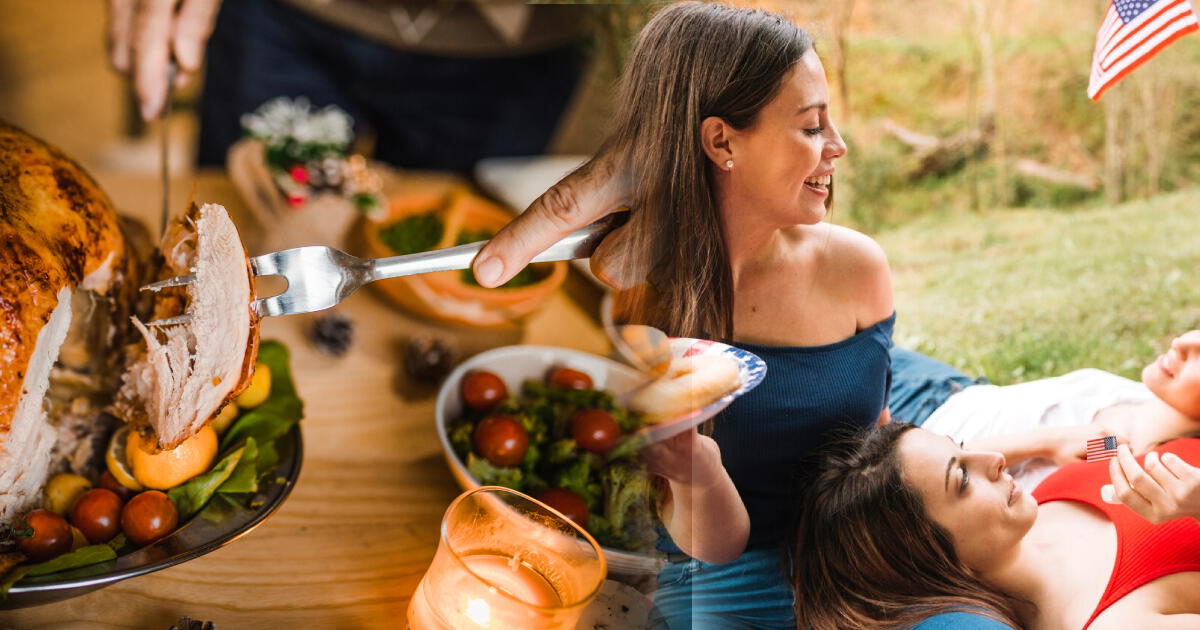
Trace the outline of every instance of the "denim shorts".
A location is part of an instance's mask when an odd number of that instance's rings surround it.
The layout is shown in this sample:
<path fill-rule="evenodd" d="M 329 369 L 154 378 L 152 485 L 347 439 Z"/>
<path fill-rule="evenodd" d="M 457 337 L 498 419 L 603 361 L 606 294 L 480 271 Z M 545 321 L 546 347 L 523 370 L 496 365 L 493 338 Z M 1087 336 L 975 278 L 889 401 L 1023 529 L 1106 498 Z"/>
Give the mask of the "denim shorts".
<path fill-rule="evenodd" d="M 889 394 L 889 408 L 893 420 L 911 423 L 919 426 L 952 395 L 972 385 L 988 383 L 986 378 L 973 379 L 951 366 L 921 353 L 894 346 L 890 351 L 892 376 Z"/>
<path fill-rule="evenodd" d="M 655 630 L 796 630 L 793 592 L 784 575 L 781 553 L 775 549 L 752 549 L 731 563 L 716 565 L 693 559 L 668 564 L 659 572 L 654 600 L 655 608 L 651 615 L 648 627 Z"/>

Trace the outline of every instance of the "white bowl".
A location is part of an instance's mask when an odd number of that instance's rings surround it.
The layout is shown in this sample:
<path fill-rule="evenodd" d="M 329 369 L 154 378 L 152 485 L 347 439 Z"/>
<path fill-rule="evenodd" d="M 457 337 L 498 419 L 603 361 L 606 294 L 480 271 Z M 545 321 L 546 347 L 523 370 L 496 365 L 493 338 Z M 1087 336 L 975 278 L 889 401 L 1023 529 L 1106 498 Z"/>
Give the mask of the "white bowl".
<path fill-rule="evenodd" d="M 528 379 L 542 379 L 551 367 L 562 366 L 589 374 L 595 388 L 609 391 L 618 397 L 644 383 L 644 377 L 634 369 L 610 359 L 584 352 L 565 348 L 533 345 L 516 345 L 498 348 L 478 354 L 459 365 L 441 385 L 436 402 L 436 424 L 444 455 L 453 475 L 465 491 L 481 486 L 453 450 L 447 430 L 450 421 L 462 416 L 461 381 L 471 370 L 486 369 L 503 379 L 509 392 L 519 392 L 522 382 Z M 742 384 L 739 388 L 699 409 L 674 419 L 641 429 L 638 434 L 649 442 L 663 440 L 700 424 L 720 412 L 734 400 L 760 384 L 766 373 L 766 364 L 753 353 L 718 342 L 686 338 L 671 338 L 672 356 L 680 357 L 704 354 L 724 354 L 738 361 Z M 610 571 L 630 575 L 657 574 L 666 558 L 662 553 L 639 553 L 603 548 Z"/>
<path fill-rule="evenodd" d="M 480 486 L 453 450 L 447 430 L 449 422 L 461 416 L 463 409 L 460 391 L 462 378 L 472 370 L 485 369 L 499 376 L 510 392 L 519 391 L 522 381 L 529 379 L 542 379 L 552 366 L 563 366 L 586 373 L 591 377 L 595 388 L 617 393 L 628 391 L 641 382 L 642 376 L 633 369 L 609 359 L 585 352 L 565 348 L 531 345 L 517 345 L 502 347 L 481 353 L 463 362 L 444 381 L 438 393 L 435 413 L 438 435 L 442 445 L 445 458 L 453 475 L 464 490 L 473 489 Z M 662 553 L 636 553 L 602 547 L 610 572 L 628 575 L 656 575 L 666 560 Z"/>

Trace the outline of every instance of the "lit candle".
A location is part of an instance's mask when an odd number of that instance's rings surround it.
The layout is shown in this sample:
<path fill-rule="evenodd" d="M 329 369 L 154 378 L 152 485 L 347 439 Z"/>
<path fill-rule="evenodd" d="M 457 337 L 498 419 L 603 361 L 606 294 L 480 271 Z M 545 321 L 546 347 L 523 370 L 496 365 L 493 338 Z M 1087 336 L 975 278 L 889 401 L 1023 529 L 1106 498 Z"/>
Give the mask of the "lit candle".
<path fill-rule="evenodd" d="M 450 506 L 443 521 L 441 541 L 432 564 L 414 593 L 407 614 L 411 630 L 467 630 L 475 628 L 572 629 L 584 608 L 594 597 L 605 576 L 605 561 L 597 544 L 584 530 L 538 501 L 506 488 L 486 487 L 463 494 Z"/>

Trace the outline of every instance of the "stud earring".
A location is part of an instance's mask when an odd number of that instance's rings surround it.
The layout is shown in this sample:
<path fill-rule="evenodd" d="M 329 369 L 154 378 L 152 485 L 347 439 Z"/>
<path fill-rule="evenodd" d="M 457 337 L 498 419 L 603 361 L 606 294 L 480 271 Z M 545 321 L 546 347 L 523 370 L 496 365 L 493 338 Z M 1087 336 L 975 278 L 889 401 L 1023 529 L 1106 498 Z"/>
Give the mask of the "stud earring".
<path fill-rule="evenodd" d="M 728 160 L 724 163 L 727 169 L 731 169 L 732 168 L 734 164 L 733 160 Z"/>

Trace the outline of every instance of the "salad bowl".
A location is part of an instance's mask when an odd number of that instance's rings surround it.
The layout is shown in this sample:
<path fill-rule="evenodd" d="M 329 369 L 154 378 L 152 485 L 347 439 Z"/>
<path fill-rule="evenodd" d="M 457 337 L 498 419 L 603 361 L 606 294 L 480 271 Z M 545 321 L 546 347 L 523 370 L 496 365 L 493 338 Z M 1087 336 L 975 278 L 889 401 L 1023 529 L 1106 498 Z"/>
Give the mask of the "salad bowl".
<path fill-rule="evenodd" d="M 496 481 L 476 478 L 467 462 L 456 451 L 452 434 L 454 424 L 466 411 L 462 395 L 463 381 L 470 373 L 482 370 L 493 373 L 501 379 L 509 392 L 520 391 L 523 382 L 531 380 L 539 381 L 554 368 L 565 368 L 586 374 L 591 380 L 593 389 L 610 392 L 619 403 L 625 394 L 643 385 L 646 379 L 640 372 L 619 362 L 590 353 L 559 347 L 528 345 L 517 345 L 498 348 L 478 354 L 459 365 L 442 383 L 436 401 L 436 427 L 446 461 L 452 475 L 465 491 Z M 735 399 L 759 384 L 765 375 L 765 364 L 751 353 L 716 342 L 677 338 L 672 340 L 672 351 L 675 356 L 729 352 L 739 363 L 742 383 L 739 388 L 699 409 L 669 421 L 643 427 L 626 436 L 625 440 L 639 440 L 637 447 L 670 437 L 701 423 L 717 414 Z M 602 546 L 611 572 L 628 575 L 656 574 L 665 562 L 665 555 L 656 551 L 636 552 Z"/>

